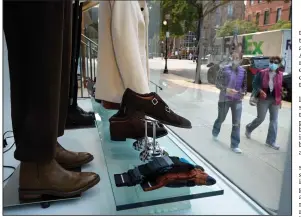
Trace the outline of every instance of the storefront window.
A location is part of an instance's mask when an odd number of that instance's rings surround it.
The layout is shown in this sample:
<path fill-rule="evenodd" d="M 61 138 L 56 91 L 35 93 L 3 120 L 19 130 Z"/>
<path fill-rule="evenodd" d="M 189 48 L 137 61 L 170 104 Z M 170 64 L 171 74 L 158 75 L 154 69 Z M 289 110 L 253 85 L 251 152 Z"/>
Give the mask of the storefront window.
<path fill-rule="evenodd" d="M 191 4 L 191 1 L 148 1 L 149 17 L 148 40 L 150 79 L 150 87 L 152 91 L 157 91 L 160 96 L 175 112 L 191 121 L 193 129 L 185 129 L 167 126 L 199 154 L 254 200 L 273 214 L 277 213 L 280 196 L 283 173 L 288 148 L 287 141 L 290 131 L 291 103 L 291 90 L 285 87 L 281 108 L 279 103 L 274 105 L 275 99 L 271 93 L 268 99 L 254 106 L 250 105 L 252 90 L 252 80 L 259 69 L 268 68 L 270 61 L 269 56 L 285 56 L 277 52 L 282 50 L 282 42 L 290 39 L 290 32 L 280 31 L 276 33 L 262 32 L 256 24 L 259 25 L 260 12 L 256 13 L 256 23 L 251 26 L 244 25 L 244 1 L 231 1 L 231 7 L 227 4 L 218 7 L 205 15 L 202 25 L 199 25 L 198 9 L 201 5 L 208 10 L 214 6 L 213 1 L 207 5 L 206 1 L 199 1 L 195 4 Z M 264 24 L 269 24 L 269 13 L 267 10 L 264 14 Z M 289 85 L 292 81 L 285 76 L 284 81 Z M 233 21 L 227 20 L 228 14 L 232 14 Z M 236 66 L 244 73 L 236 74 Z M 288 58 L 285 65 L 290 65 Z M 164 73 L 165 65 L 168 71 Z M 167 55 L 167 66 L 165 59 Z M 198 28 L 203 25 L 203 29 Z"/>
<path fill-rule="evenodd" d="M 156 44 L 150 52 L 155 53 L 155 49 L 159 50 L 157 56 L 150 60 L 150 80 L 164 89 L 158 92 L 163 99 L 171 105 L 175 111 L 188 119 L 192 122 L 192 129 L 182 129 L 174 127 L 169 128 L 174 132 L 190 146 L 219 170 L 236 185 L 249 195 L 253 199 L 272 213 L 277 213 L 281 190 L 282 178 L 287 150 L 287 140 L 289 136 L 290 128 L 291 105 L 289 96 L 284 96 L 281 109 L 273 106 L 260 110 L 262 119 L 257 119 L 257 106 L 251 106 L 250 101 L 252 89 L 252 81 L 257 70 L 269 67 L 270 56 L 283 56 L 285 55 L 268 48 L 278 46 L 280 51 L 282 47 L 282 37 L 290 37 L 290 33 L 272 33 L 260 32 L 258 26 L 254 24 L 253 29 L 246 29 L 241 18 L 244 11 L 239 9 L 244 7 L 244 1 L 231 1 L 232 8 L 227 4 L 218 8 L 220 16 L 220 25 L 216 27 L 215 10 L 211 12 L 214 16 L 206 15 L 203 24 L 204 28 L 198 32 L 198 26 L 197 5 L 189 4 L 189 1 L 182 1 L 186 9 L 181 11 L 177 5 L 161 5 L 161 20 L 157 22 L 158 16 L 152 16 L 151 22 L 163 23 L 165 13 L 170 13 L 171 20 L 175 20 L 182 25 L 181 29 L 182 33 L 178 35 L 173 34 L 172 30 L 177 24 L 170 20 L 169 27 L 170 34 L 168 47 L 160 46 L 161 41 L 165 41 L 166 28 L 157 26 L 154 35 L 150 36 L 149 40 Z M 247 74 L 247 94 L 240 100 L 224 100 L 220 89 L 222 85 L 230 85 L 230 80 L 221 80 L 220 69 L 229 65 L 231 71 L 233 60 L 240 58 L 240 64 Z M 169 55 L 167 62 L 168 74 L 164 74 L 165 60 L 163 55 L 166 51 Z M 269 24 L 269 13 L 267 10 L 264 14 L 264 24 Z M 256 24 L 259 24 L 260 12 L 255 14 Z M 233 18 L 233 22 L 227 21 L 227 16 L 232 13 Z M 272 120 L 270 125 L 270 118 L 277 118 L 278 128 Z M 179 48 L 184 51 L 175 56 L 175 51 Z M 232 39 L 234 33 L 238 34 L 237 41 Z M 238 50 L 238 54 L 233 56 L 233 48 Z M 278 118 L 272 114 L 278 110 Z M 239 92 L 243 90 L 242 86 L 237 87 Z M 197 61 L 201 68 L 197 71 Z M 237 79 L 234 83 L 238 84 L 241 80 Z M 190 10 L 189 16 L 184 15 Z M 155 85 L 151 85 L 155 92 Z M 205 1 L 199 2 L 206 5 Z M 201 74 L 196 76 L 196 71 Z M 249 44 L 243 47 L 243 43 Z M 262 102 L 267 104 L 269 100 Z M 155 4 L 156 0 L 150 3 Z M 247 35 L 241 36 L 244 32 Z"/>

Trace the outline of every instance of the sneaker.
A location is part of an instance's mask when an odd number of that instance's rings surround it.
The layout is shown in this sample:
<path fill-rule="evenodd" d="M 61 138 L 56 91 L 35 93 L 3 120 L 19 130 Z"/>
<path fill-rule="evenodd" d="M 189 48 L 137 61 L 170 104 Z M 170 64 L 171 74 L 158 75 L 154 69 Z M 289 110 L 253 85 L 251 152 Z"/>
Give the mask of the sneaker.
<path fill-rule="evenodd" d="M 241 154 L 242 152 L 243 151 L 239 148 L 231 148 L 233 152 L 238 153 L 236 154 Z"/>
<path fill-rule="evenodd" d="M 280 148 L 280 146 L 276 144 L 271 145 L 267 143 L 266 142 L 266 146 L 267 146 L 276 150 L 279 150 Z"/>
<path fill-rule="evenodd" d="M 251 138 L 251 134 L 247 129 L 246 127 L 245 135 L 249 140 Z"/>
<path fill-rule="evenodd" d="M 216 141 L 218 140 L 218 137 L 213 135 L 212 136 L 213 140 Z"/>

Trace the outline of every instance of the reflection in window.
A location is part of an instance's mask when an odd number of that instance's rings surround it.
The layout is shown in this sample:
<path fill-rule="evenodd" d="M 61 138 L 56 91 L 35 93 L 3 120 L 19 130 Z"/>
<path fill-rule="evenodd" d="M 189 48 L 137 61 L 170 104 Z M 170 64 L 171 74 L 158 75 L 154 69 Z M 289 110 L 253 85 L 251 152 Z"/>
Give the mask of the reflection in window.
<path fill-rule="evenodd" d="M 276 24 L 281 18 L 281 16 L 282 10 L 283 9 L 279 8 L 277 10 L 276 20 Z"/>
<path fill-rule="evenodd" d="M 269 23 L 269 15 L 270 15 L 269 11 L 265 11 L 264 14 L 264 25 L 270 24 Z"/>

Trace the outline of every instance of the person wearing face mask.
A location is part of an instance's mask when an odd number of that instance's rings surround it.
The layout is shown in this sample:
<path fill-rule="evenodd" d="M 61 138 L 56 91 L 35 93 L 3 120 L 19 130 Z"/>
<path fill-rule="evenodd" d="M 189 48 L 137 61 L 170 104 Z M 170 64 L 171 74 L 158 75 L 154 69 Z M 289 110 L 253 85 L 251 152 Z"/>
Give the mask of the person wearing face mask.
<path fill-rule="evenodd" d="M 213 138 L 216 139 L 220 131 L 222 124 L 226 118 L 228 112 L 231 107 L 232 119 L 231 147 L 231 149 L 236 153 L 242 153 L 242 151 L 239 147 L 240 139 L 240 123 L 242 111 L 242 98 L 246 95 L 247 91 L 247 74 L 244 68 L 239 65 L 242 54 L 237 50 L 232 53 L 232 63 L 222 68 L 221 69 L 217 77 L 216 86 L 220 91 L 218 105 L 218 116 L 214 123 L 212 131 Z"/>
<path fill-rule="evenodd" d="M 265 119 L 267 111 L 269 110 L 270 116 L 270 121 L 266 141 L 266 145 L 276 150 L 279 150 L 279 145 L 276 144 L 277 133 L 278 123 L 278 112 L 281 107 L 281 93 L 282 89 L 283 73 L 280 68 L 282 59 L 278 55 L 270 58 L 269 68 L 259 71 L 256 75 L 253 81 L 253 90 L 259 94 L 259 100 L 257 104 L 257 117 L 251 123 L 246 126 L 246 130 L 245 134 L 247 138 L 251 139 L 251 132 L 259 126 Z"/>

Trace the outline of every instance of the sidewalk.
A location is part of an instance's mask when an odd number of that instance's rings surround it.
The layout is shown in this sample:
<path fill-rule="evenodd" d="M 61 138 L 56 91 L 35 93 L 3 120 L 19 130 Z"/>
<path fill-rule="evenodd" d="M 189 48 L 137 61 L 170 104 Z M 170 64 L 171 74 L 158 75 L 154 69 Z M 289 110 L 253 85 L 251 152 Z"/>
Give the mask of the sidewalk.
<path fill-rule="evenodd" d="M 192 122 L 193 128 L 189 130 L 171 127 L 172 130 L 176 133 L 205 158 L 215 166 L 231 180 L 252 197 L 266 207 L 277 210 L 280 197 L 281 186 L 287 148 L 287 141 L 290 134 L 291 116 L 291 103 L 284 102 L 279 114 L 278 136 L 277 140 L 281 147 L 279 151 L 274 150 L 269 148 L 264 145 L 269 122 L 269 116 L 267 115 L 266 120 L 253 132 L 251 141 L 244 136 L 245 126 L 257 116 L 256 107 L 249 106 L 248 95 L 243 102 L 243 111 L 241 123 L 241 141 L 240 146 L 243 151 L 243 155 L 237 155 L 230 151 L 230 137 L 232 124 L 230 111 L 222 127 L 221 132 L 217 141 L 213 140 L 211 134 L 212 126 L 217 116 L 217 104 L 219 91 L 212 85 L 201 85 L 195 84 L 182 77 L 171 74 L 163 74 L 159 67 L 151 67 L 151 80 L 163 88 L 160 95 L 169 105 L 175 112 L 187 118 Z"/>

